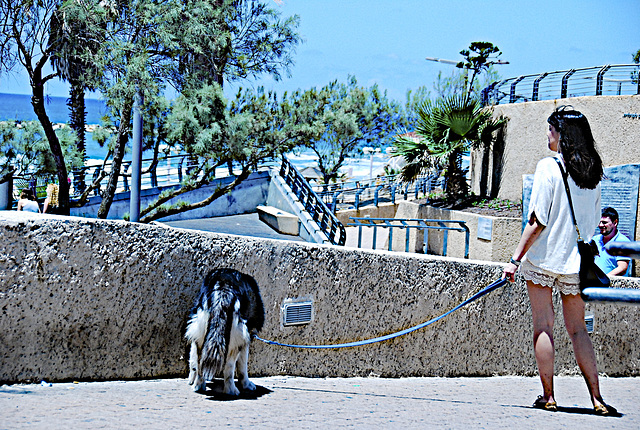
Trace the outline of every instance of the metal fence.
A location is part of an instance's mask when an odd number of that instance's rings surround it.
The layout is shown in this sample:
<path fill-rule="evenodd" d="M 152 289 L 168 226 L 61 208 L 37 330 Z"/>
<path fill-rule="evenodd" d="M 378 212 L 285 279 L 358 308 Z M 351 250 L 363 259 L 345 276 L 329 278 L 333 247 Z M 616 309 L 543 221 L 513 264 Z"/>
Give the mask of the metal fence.
<path fill-rule="evenodd" d="M 532 75 L 525 75 L 507 79 L 493 83 L 484 89 L 480 95 L 484 106 L 493 105 L 564 98 L 570 97 L 612 95 L 633 95 L 640 94 L 640 64 L 623 64 L 564 70 Z"/>
<path fill-rule="evenodd" d="M 345 228 L 323 201 L 314 191 L 306 180 L 290 162 L 287 158 L 283 156 L 279 174 L 291 188 L 293 192 L 298 198 L 306 210 L 327 236 L 331 243 L 340 246 L 344 245 L 346 241 L 346 233 Z"/>
<path fill-rule="evenodd" d="M 141 189 L 178 185 L 183 181 L 195 166 L 204 161 L 199 157 L 191 156 L 187 154 L 179 154 L 160 157 L 155 164 L 153 159 L 142 159 L 142 176 Z M 28 188 L 35 190 L 38 198 L 46 197 L 46 184 L 57 182 L 57 177 L 52 175 L 37 176 L 36 175 L 14 177 L 14 199 L 18 199 L 21 189 Z M 112 165 L 109 161 L 103 168 L 102 164 L 85 166 L 80 169 L 70 172 L 70 197 L 79 197 L 83 190 L 79 186 L 78 173 L 82 172 L 84 176 L 86 185 L 88 185 L 98 178 L 103 170 L 109 173 Z M 131 161 L 123 161 L 121 168 L 116 192 L 126 192 L 130 190 L 131 178 Z M 216 169 L 216 177 L 224 177 L 230 174 L 228 166 Z M 100 187 L 93 191 L 92 195 L 98 195 L 108 181 L 108 175 L 100 183 Z"/>
<path fill-rule="evenodd" d="M 368 180 L 339 182 L 331 184 L 320 184 L 313 187 L 315 192 L 334 213 L 338 210 L 345 209 L 359 209 L 365 206 L 378 205 L 385 202 L 395 203 L 397 198 L 408 199 L 412 194 L 416 200 L 421 192 L 425 196 L 442 186 L 442 179 L 438 171 L 433 174 L 420 176 L 412 182 L 402 182 L 397 174 Z"/>
<path fill-rule="evenodd" d="M 449 230 L 465 232 L 465 249 L 464 258 L 469 258 L 469 252 L 470 232 L 465 221 L 457 220 L 423 219 L 376 218 L 362 217 L 349 217 L 354 222 L 346 224 L 347 226 L 358 227 L 358 240 L 357 247 L 362 248 L 362 242 L 363 228 L 372 228 L 372 249 L 376 249 L 377 243 L 377 231 L 379 228 L 388 229 L 388 250 L 392 251 L 394 229 L 405 229 L 405 252 L 409 252 L 410 238 L 410 230 L 415 229 L 423 232 L 423 248 L 426 253 L 428 236 L 426 233 L 431 229 L 444 231 L 443 242 L 443 256 L 447 255 L 448 234 Z M 446 225 L 451 223 L 453 226 Z"/>

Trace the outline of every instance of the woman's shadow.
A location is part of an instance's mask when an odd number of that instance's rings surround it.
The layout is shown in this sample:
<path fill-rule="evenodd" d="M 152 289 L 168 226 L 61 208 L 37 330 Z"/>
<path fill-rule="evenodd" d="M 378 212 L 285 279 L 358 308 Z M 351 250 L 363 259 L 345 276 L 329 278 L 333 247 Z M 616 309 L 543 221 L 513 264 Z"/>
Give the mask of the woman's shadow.
<path fill-rule="evenodd" d="M 579 414 L 584 415 L 597 415 L 593 408 L 573 407 L 567 407 L 557 406 L 557 413 Z M 618 418 L 624 415 L 616 410 L 605 417 L 614 417 Z"/>

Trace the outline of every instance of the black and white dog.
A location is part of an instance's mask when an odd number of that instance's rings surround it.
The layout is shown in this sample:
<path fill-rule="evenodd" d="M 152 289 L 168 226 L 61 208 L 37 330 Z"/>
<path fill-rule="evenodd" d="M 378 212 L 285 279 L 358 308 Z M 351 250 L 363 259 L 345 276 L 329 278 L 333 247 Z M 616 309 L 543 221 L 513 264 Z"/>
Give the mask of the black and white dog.
<path fill-rule="evenodd" d="M 252 277 L 232 269 L 218 269 L 210 272 L 206 277 L 188 323 L 185 336 L 190 343 L 189 373 L 189 384 L 193 386 L 194 391 L 206 391 L 206 380 L 211 380 L 222 371 L 224 381 L 224 393 L 231 395 L 241 394 L 234 382 L 234 371 L 237 363 L 238 379 L 243 390 L 255 390 L 255 385 L 248 379 L 247 366 L 251 333 L 256 333 L 261 330 L 264 323 L 264 309 L 258 286 Z"/>

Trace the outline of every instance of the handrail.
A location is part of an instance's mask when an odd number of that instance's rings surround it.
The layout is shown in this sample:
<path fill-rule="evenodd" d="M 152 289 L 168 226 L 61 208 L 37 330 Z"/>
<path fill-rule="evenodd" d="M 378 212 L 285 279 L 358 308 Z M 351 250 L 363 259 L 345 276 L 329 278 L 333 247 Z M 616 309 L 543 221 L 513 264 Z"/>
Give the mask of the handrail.
<path fill-rule="evenodd" d="M 547 100 L 570 97 L 612 95 L 635 95 L 640 94 L 640 64 L 620 64 L 618 65 L 608 65 L 518 76 L 493 83 L 482 90 L 481 99 L 484 106 L 532 101 Z"/>
<path fill-rule="evenodd" d="M 343 246 L 346 242 L 346 232 L 345 228 L 342 224 L 316 193 L 312 189 L 308 182 L 290 162 L 285 156 L 283 156 L 280 171 L 280 175 L 291 188 L 293 192 L 301 202 L 306 210 L 327 236 L 332 244 Z"/>
<path fill-rule="evenodd" d="M 410 229 L 427 230 L 431 229 L 444 230 L 443 247 L 443 253 L 446 257 L 447 252 L 448 232 L 449 230 L 465 232 L 465 249 L 464 258 L 469 258 L 469 252 L 470 232 L 465 221 L 459 220 L 423 219 L 378 218 L 363 217 L 348 217 L 355 222 L 346 225 L 348 226 L 358 226 L 358 243 L 357 247 L 361 248 L 362 227 L 373 227 L 372 249 L 376 249 L 377 233 L 377 228 L 389 228 L 388 250 L 392 252 L 393 230 L 395 228 L 406 229 L 405 237 L 405 252 L 409 252 L 409 237 Z M 446 223 L 456 224 L 460 227 L 452 227 L 446 226 Z M 435 223 L 439 226 L 430 225 L 426 223 Z M 395 222 L 401 225 L 393 224 Z"/>
<path fill-rule="evenodd" d="M 416 200 L 420 191 L 426 196 L 436 187 L 439 179 L 439 174 L 431 173 L 433 174 L 422 175 L 418 177 L 411 183 L 399 182 L 399 175 L 393 175 L 366 180 L 345 182 L 339 182 L 335 184 L 326 184 L 315 186 L 316 189 L 321 188 L 323 190 L 316 191 L 317 195 L 331 208 L 334 214 L 338 209 L 338 197 L 342 200 L 343 204 L 351 207 L 357 210 L 364 206 L 371 204 L 378 206 L 381 202 L 382 194 L 386 200 L 395 203 L 396 197 L 396 193 L 400 193 L 404 195 L 404 200 L 408 199 L 409 192 L 408 189 L 412 185 Z M 363 200 L 363 195 L 366 191 L 368 203 Z"/>

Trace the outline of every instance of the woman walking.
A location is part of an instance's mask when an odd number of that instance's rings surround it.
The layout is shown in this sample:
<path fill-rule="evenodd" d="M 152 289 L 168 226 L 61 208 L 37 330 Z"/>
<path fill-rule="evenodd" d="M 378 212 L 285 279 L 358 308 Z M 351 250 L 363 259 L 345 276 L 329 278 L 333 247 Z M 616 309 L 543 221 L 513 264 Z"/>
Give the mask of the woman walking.
<path fill-rule="evenodd" d="M 595 353 L 584 322 L 585 304 L 581 297 L 579 276 L 580 258 L 576 240 L 577 236 L 560 166 L 568 173 L 568 179 L 577 225 L 588 243 L 600 220 L 600 181 L 603 175 L 602 160 L 596 149 L 590 126 L 585 116 L 571 108 L 562 106 L 555 110 L 548 119 L 548 147 L 558 155 L 540 160 L 536 167 L 528 213 L 528 222 L 510 262 L 505 267 L 503 277 L 514 283 L 517 269 L 526 280 L 532 311 L 535 356 L 544 393 L 534 403 L 534 407 L 553 411 L 557 410 L 553 381 L 554 375 L 554 341 L 553 336 L 554 314 L 552 298 L 552 286 L 560 292 L 565 325 L 573 346 L 574 354 L 586 381 L 595 413 L 601 415 L 617 414 L 615 408 L 605 404 L 600 392 Z"/>

